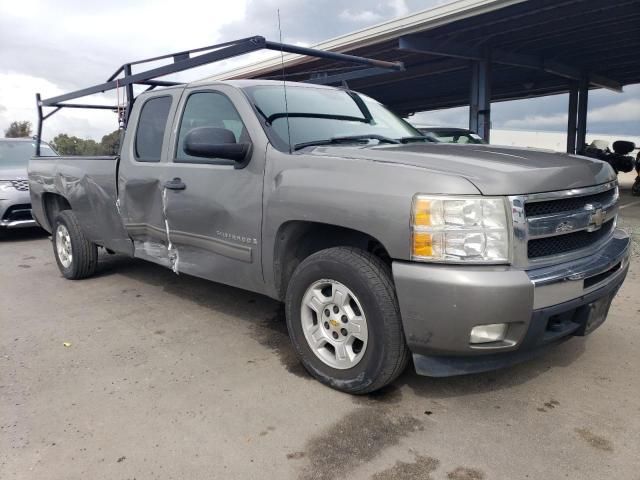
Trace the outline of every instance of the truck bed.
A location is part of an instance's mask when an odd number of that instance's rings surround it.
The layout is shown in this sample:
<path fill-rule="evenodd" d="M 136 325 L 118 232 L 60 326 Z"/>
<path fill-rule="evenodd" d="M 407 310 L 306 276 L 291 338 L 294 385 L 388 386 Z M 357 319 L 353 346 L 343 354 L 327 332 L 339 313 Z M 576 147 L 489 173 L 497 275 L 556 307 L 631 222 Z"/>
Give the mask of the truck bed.
<path fill-rule="evenodd" d="M 105 156 L 85 157 L 75 156 L 61 157 L 32 157 L 29 166 L 29 177 L 32 200 L 33 216 L 42 227 L 51 232 L 55 213 L 45 208 L 45 201 L 48 195 L 58 195 L 67 200 L 76 214 L 80 224 L 88 238 L 95 243 L 116 252 L 133 254 L 132 244 L 127 234 L 118 210 L 117 201 L 117 175 L 119 163 L 119 157 Z"/>

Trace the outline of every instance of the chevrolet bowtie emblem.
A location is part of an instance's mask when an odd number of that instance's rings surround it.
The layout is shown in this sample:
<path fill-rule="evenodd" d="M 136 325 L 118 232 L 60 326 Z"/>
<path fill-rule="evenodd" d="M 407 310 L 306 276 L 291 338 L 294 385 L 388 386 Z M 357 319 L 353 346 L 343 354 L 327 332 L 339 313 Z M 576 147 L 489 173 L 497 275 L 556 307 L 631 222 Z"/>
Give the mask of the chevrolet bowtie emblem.
<path fill-rule="evenodd" d="M 587 231 L 592 232 L 600 229 L 606 218 L 606 210 L 605 210 L 599 206 L 596 206 L 592 204 L 588 204 L 585 208 L 592 212 L 589 218 L 589 222 L 588 224 Z"/>

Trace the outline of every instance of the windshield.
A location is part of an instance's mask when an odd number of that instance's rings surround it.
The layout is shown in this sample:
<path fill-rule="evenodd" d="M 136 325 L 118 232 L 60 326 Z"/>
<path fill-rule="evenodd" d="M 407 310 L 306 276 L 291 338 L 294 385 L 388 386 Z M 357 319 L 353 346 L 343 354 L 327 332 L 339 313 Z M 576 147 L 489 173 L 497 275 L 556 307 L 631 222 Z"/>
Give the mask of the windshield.
<path fill-rule="evenodd" d="M 9 167 L 26 167 L 31 156 L 35 155 L 36 141 L 30 142 L 26 141 L 8 140 L 0 140 L 0 168 Z M 41 156 L 58 156 L 46 143 L 41 143 Z"/>
<path fill-rule="evenodd" d="M 338 89 L 303 87 L 292 85 L 286 85 L 286 107 L 283 85 L 248 87 L 246 91 L 261 115 L 268 121 L 270 138 L 278 149 L 287 150 L 292 146 L 340 137 L 363 136 L 370 135 L 398 140 L 403 138 L 421 136 L 420 132 L 376 101 L 366 96 Z M 287 110 L 290 115 L 288 125 L 286 114 Z"/>
<path fill-rule="evenodd" d="M 470 144 L 481 144 L 485 143 L 480 136 L 470 131 L 458 130 L 437 130 L 419 129 L 428 137 L 432 138 L 438 142 L 445 143 Z"/>

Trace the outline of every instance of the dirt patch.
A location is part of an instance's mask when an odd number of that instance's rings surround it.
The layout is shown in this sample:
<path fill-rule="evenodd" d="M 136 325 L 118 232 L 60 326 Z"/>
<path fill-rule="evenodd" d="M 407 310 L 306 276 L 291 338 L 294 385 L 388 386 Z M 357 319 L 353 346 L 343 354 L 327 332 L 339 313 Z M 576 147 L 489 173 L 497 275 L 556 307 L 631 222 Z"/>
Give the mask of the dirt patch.
<path fill-rule="evenodd" d="M 554 399 L 550 399 L 549 401 L 544 403 L 544 407 L 539 407 L 538 406 L 537 411 L 542 412 L 546 412 L 555 408 L 561 404 L 558 401 Z"/>
<path fill-rule="evenodd" d="M 417 455 L 415 462 L 403 462 L 399 461 L 392 467 L 383 471 L 374 474 L 371 480 L 395 480 L 399 479 L 406 480 L 428 480 L 433 478 L 429 475 L 436 470 L 439 464 L 438 460 L 427 456 Z"/>
<path fill-rule="evenodd" d="M 252 332 L 252 337 L 262 345 L 270 349 L 277 354 L 282 365 L 291 373 L 302 378 L 311 378 L 310 374 L 308 373 L 300 362 L 291 343 L 288 333 L 285 318 L 284 307 L 281 306 L 273 316 L 254 326 Z"/>
<path fill-rule="evenodd" d="M 365 407 L 350 413 L 330 427 L 322 434 L 309 441 L 305 452 L 309 461 L 300 478 L 304 480 L 328 480 L 336 478 L 348 478 L 348 473 L 363 464 L 375 458 L 385 449 L 398 443 L 400 439 L 419 429 L 420 423 L 417 419 L 411 416 L 394 414 L 390 409 L 383 408 Z"/>
<path fill-rule="evenodd" d="M 586 428 L 582 428 L 575 430 L 583 440 L 587 442 L 591 446 L 596 449 L 603 451 L 612 452 L 613 450 L 613 445 L 611 441 L 599 435 L 595 434 Z"/>
<path fill-rule="evenodd" d="M 483 472 L 479 470 L 471 468 L 463 467 L 458 467 L 451 472 L 447 473 L 447 479 L 452 480 L 484 480 L 485 476 Z"/>
<path fill-rule="evenodd" d="M 289 460 L 295 460 L 304 458 L 306 454 L 304 453 L 306 452 L 298 451 L 296 452 L 292 452 L 287 454 L 286 457 Z"/>

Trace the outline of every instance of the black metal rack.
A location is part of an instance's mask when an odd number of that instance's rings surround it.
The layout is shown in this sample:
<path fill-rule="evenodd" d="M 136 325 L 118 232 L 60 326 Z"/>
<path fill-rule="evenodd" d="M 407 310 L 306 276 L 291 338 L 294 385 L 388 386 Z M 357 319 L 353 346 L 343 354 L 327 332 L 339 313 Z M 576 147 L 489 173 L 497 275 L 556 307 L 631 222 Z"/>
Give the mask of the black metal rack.
<path fill-rule="evenodd" d="M 345 73 L 334 73 L 321 77 L 316 76 L 307 80 L 312 83 L 338 83 L 347 79 L 360 78 L 391 71 L 401 71 L 405 69 L 402 62 L 391 62 L 269 41 L 261 36 L 255 36 L 209 46 L 145 59 L 124 64 L 110 76 L 106 82 L 47 99 L 42 99 L 40 93 L 36 94 L 38 116 L 36 150 L 36 156 L 40 156 L 40 146 L 43 122 L 63 108 L 78 108 L 120 110 L 120 105 L 113 106 L 109 105 L 66 103 L 67 101 L 115 89 L 123 88 L 126 101 L 123 110 L 123 116 L 119 120 L 122 129 L 126 126 L 135 97 L 133 89 L 133 85 L 144 85 L 149 90 L 159 87 L 181 85 L 181 82 L 164 81 L 156 78 L 264 49 L 303 55 L 356 64 L 368 67 Z M 134 66 L 173 58 L 172 63 L 133 74 L 132 68 Z M 42 107 L 50 107 L 54 109 L 44 116 Z M 197 53 L 201 55 L 191 56 Z"/>

